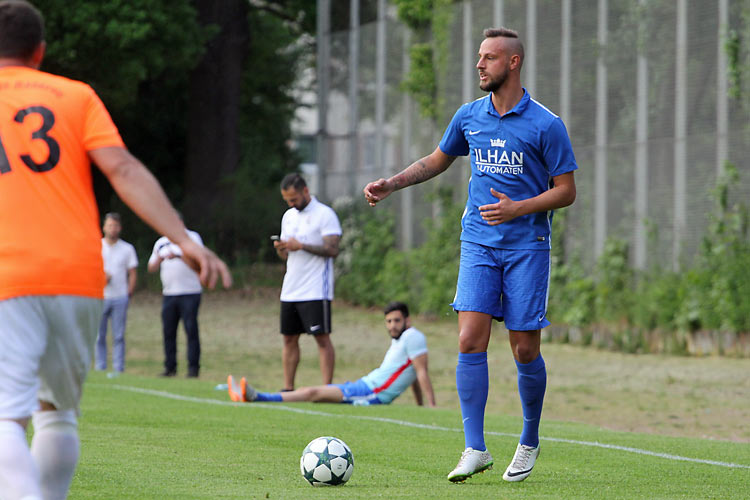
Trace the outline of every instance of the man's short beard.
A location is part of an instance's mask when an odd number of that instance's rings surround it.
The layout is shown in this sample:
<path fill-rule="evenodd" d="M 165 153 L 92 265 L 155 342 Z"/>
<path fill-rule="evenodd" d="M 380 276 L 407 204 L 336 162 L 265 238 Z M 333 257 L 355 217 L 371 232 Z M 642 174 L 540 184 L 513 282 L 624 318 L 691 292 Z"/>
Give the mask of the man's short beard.
<path fill-rule="evenodd" d="M 503 82 L 491 81 L 484 84 L 480 84 L 480 89 L 486 92 L 492 93 L 493 92 L 499 89 L 502 83 Z"/>
<path fill-rule="evenodd" d="M 500 75 L 494 80 L 488 81 L 484 84 L 480 83 L 480 89 L 486 92 L 494 92 L 501 88 L 507 79 L 508 75 L 508 71 L 507 70 Z"/>
<path fill-rule="evenodd" d="M 401 336 L 408 328 L 405 324 L 401 329 L 401 330 L 398 334 L 398 335 L 394 337 L 392 336 L 393 339 L 398 340 Z"/>
<path fill-rule="evenodd" d="M 305 209 L 309 204 L 311 200 L 307 200 L 303 199 L 295 208 L 299 211 L 301 211 Z"/>

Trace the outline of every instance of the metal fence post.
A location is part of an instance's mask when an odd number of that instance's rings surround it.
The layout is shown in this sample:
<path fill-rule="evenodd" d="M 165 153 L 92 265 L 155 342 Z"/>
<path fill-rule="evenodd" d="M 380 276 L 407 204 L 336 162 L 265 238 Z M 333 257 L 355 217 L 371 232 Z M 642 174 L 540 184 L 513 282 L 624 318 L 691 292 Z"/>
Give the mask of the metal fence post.
<path fill-rule="evenodd" d="M 595 257 L 599 257 L 603 252 L 607 234 L 607 141 L 608 97 L 607 66 L 605 61 L 608 30 L 608 0 L 598 0 L 598 27 L 597 31 L 598 49 L 596 72 L 596 107 L 595 130 L 595 190 L 594 194 L 595 202 L 595 226 L 594 245 Z"/>
<path fill-rule="evenodd" d="M 498 28 L 504 25 L 504 0 L 494 0 L 493 7 L 493 27 Z"/>
<path fill-rule="evenodd" d="M 413 189 L 405 189 L 401 191 L 401 248 L 405 250 L 412 249 L 414 242 L 414 231 L 413 226 L 416 222 L 413 216 Z M 404 168 L 412 163 L 412 102 L 408 92 L 402 92 L 402 101 L 403 137 L 403 144 L 401 152 L 401 168 Z M 409 50 L 411 42 L 410 30 L 406 29 L 404 34 L 403 41 L 402 62 L 404 75 L 409 73 L 410 67 L 410 61 Z"/>
<path fill-rule="evenodd" d="M 718 4 L 717 49 L 717 90 L 716 117 L 717 121 L 716 128 L 717 141 L 716 160 L 717 179 L 720 178 L 724 171 L 724 163 L 728 158 L 728 136 L 729 130 L 728 121 L 728 60 L 724 45 L 729 26 L 729 13 L 728 0 L 719 0 Z"/>
<path fill-rule="evenodd" d="M 561 9 L 561 32 L 560 55 L 560 87 L 559 91 L 560 99 L 560 115 L 564 123 L 569 127 L 570 121 L 570 97 L 571 87 L 570 83 L 571 75 L 571 0 L 562 0 Z"/>
<path fill-rule="evenodd" d="M 359 8 L 360 4 L 359 0 L 350 0 L 350 21 L 349 44 L 349 79 L 348 84 L 349 116 L 349 167 L 347 170 L 349 173 L 349 186 L 350 196 L 355 197 L 357 189 L 357 183 L 359 167 L 359 137 L 358 133 L 359 125 L 359 106 L 358 102 L 359 70 L 359 43 L 360 37 L 359 22 Z"/>
<path fill-rule="evenodd" d="M 643 26 L 639 26 L 637 39 L 636 100 L 636 126 L 635 163 L 634 167 L 635 175 L 635 196 L 634 259 L 634 268 L 642 270 L 646 268 L 647 260 L 647 251 L 646 219 L 648 215 L 648 136 L 649 132 L 648 123 L 648 65 L 646 53 L 646 39 Z M 640 0 L 640 5 L 644 7 L 646 0 Z"/>
<path fill-rule="evenodd" d="M 526 52 L 524 65 L 526 69 L 524 79 L 525 85 L 529 93 L 533 96 L 536 89 L 537 65 L 537 52 L 536 48 L 537 38 L 537 4 L 536 0 L 527 0 L 526 5 Z"/>
<path fill-rule="evenodd" d="M 385 74 L 386 68 L 385 64 L 386 50 L 386 0 L 378 0 L 377 9 L 376 46 L 376 104 L 375 114 L 376 128 L 375 167 L 381 176 L 386 177 L 388 173 L 386 168 L 384 151 L 385 145 L 384 137 L 385 117 Z"/>
<path fill-rule="evenodd" d="M 681 258 L 683 240 L 686 228 L 686 172 L 687 150 L 686 146 L 687 124 L 687 0 L 678 0 L 677 7 L 676 51 L 675 60 L 675 108 L 674 153 L 674 209 L 672 266 L 675 271 L 679 270 Z"/>
<path fill-rule="evenodd" d="M 317 11 L 316 27 L 317 31 L 317 71 L 318 97 L 317 101 L 318 107 L 318 129 L 316 138 L 317 146 L 317 158 L 319 182 L 319 191 L 316 195 L 327 202 L 327 174 L 329 166 L 327 123 L 329 87 L 330 45 L 330 0 L 318 0 L 316 5 Z"/>

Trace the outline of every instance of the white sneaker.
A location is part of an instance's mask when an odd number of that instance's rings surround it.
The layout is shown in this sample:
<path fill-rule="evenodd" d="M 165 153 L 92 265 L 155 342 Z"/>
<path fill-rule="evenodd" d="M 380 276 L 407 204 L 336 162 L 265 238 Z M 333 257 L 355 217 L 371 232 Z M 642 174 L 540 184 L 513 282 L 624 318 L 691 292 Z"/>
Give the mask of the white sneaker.
<path fill-rule="evenodd" d="M 519 443 L 512 461 L 503 474 L 503 479 L 507 481 L 514 482 L 522 481 L 530 475 L 540 451 L 540 447 L 533 448 Z"/>
<path fill-rule="evenodd" d="M 491 455 L 488 451 L 477 451 L 468 446 L 464 451 L 455 469 L 446 476 L 450 482 L 462 482 L 473 475 L 492 468 L 493 463 L 493 459 Z"/>

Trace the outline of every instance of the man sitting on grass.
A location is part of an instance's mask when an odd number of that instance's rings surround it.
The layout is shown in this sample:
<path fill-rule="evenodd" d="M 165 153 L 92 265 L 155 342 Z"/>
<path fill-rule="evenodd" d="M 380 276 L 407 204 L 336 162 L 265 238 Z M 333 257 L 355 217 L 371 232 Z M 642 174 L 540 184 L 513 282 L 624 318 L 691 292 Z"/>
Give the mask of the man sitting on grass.
<path fill-rule="evenodd" d="M 435 401 L 433 389 L 428 373 L 428 358 L 425 335 L 411 326 L 407 304 L 392 301 L 384 310 L 386 327 L 391 337 L 391 344 L 380 366 L 355 382 L 304 387 L 291 391 L 268 393 L 259 392 L 247 384 L 245 377 L 240 380 L 239 385 L 235 384 L 232 375 L 228 375 L 228 388 L 230 399 L 236 402 L 299 402 L 304 401 L 342 403 L 360 405 L 389 404 L 411 385 L 418 405 L 423 405 L 423 396 L 427 397 L 427 405 L 434 407 Z"/>

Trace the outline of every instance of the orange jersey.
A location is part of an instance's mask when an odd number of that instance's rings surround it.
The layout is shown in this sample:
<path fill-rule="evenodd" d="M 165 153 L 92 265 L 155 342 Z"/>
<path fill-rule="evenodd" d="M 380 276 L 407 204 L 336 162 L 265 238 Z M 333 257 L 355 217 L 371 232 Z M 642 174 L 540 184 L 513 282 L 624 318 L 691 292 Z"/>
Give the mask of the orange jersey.
<path fill-rule="evenodd" d="M 72 295 L 102 298 L 105 281 L 101 251 L 101 236 L 98 211 L 94 195 L 91 167 L 87 151 L 107 146 L 124 146 L 118 132 L 102 102 L 91 88 L 83 83 L 21 66 L 0 67 L 0 300 L 23 295 Z"/>

